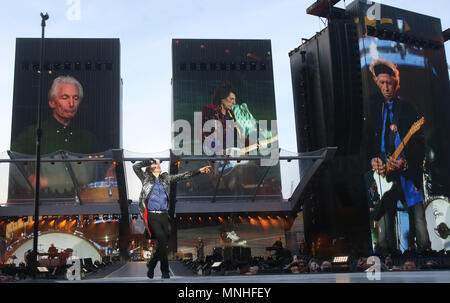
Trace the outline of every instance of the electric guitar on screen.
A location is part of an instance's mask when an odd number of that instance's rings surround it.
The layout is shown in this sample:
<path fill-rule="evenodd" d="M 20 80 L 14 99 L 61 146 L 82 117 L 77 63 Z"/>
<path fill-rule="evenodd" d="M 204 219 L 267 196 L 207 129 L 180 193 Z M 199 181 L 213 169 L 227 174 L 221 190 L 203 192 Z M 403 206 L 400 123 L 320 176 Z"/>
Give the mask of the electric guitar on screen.
<path fill-rule="evenodd" d="M 273 137 L 259 142 L 259 144 L 253 144 L 249 146 L 242 148 L 237 148 L 235 147 L 226 149 L 224 154 L 231 157 L 237 157 L 242 156 L 248 154 L 252 151 L 256 150 L 260 147 L 262 147 L 275 142 L 279 140 L 277 135 Z M 233 161 L 226 161 L 222 160 L 214 163 L 213 167 L 216 174 L 220 174 L 223 170 L 222 176 L 228 175 L 236 166 L 243 165 L 249 162 L 249 160 L 242 160 L 237 163 Z"/>
<path fill-rule="evenodd" d="M 368 193 L 369 205 L 370 211 L 370 215 L 371 219 L 378 221 L 381 217 L 381 212 L 383 204 L 383 198 L 385 197 L 386 193 L 392 190 L 394 186 L 395 181 L 388 182 L 387 177 L 391 172 L 386 165 L 386 171 L 384 176 L 380 175 L 377 171 L 369 171 L 365 176 Z M 413 135 L 419 131 L 425 123 L 425 119 L 421 118 L 420 120 L 414 123 L 392 156 L 394 159 L 398 159 L 407 144 Z M 389 157 L 383 156 L 381 158 L 385 163 Z"/>

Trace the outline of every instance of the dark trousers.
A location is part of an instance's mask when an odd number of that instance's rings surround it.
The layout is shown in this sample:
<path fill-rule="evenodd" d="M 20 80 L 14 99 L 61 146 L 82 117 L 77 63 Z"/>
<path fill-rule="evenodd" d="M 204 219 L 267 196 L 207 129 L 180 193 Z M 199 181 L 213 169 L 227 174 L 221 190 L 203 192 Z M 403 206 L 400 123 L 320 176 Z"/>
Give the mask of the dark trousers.
<path fill-rule="evenodd" d="M 168 215 L 167 213 L 154 213 L 148 212 L 148 219 L 150 230 L 152 235 L 152 239 L 156 239 L 158 242 L 157 246 L 156 251 L 152 257 L 148 264 L 149 270 L 153 270 L 156 266 L 158 261 L 160 261 L 160 266 L 162 274 L 169 274 L 168 251 L 168 247 L 170 231 L 170 225 Z"/>
<path fill-rule="evenodd" d="M 408 238 L 409 246 L 414 248 L 414 243 L 416 244 L 418 253 L 421 253 L 430 248 L 431 244 L 426 226 L 425 215 L 423 205 L 424 204 L 420 203 L 408 208 L 403 192 L 397 187 L 384 195 L 387 195 L 383 198 L 384 204 L 384 213 L 379 222 L 379 236 L 376 251 L 382 253 L 382 254 L 399 252 L 397 245 L 397 238 L 396 234 L 395 221 L 397 210 L 397 201 L 401 201 L 404 207 L 408 211 L 409 219 L 409 224 L 410 228 Z"/>

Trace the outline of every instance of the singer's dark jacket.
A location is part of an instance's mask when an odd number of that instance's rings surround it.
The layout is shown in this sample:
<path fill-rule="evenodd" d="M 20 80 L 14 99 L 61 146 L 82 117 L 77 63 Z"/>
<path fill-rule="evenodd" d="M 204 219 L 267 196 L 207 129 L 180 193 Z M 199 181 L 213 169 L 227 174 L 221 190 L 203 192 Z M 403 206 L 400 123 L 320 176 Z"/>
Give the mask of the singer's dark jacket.
<path fill-rule="evenodd" d="M 142 189 L 139 198 L 139 210 L 140 214 L 144 221 L 147 234 L 150 238 L 152 236 L 151 231 L 149 227 L 148 220 L 147 198 L 153 187 L 155 183 L 155 176 L 150 172 L 146 170 L 141 169 L 150 166 L 151 162 L 149 161 L 141 161 L 143 162 L 138 162 L 133 165 L 133 169 L 138 177 L 142 183 Z M 166 172 L 160 174 L 159 179 L 164 188 L 165 192 L 167 196 L 167 201 L 169 201 L 170 191 L 170 184 L 173 182 L 177 182 L 200 174 L 200 169 L 195 171 L 188 171 L 180 174 L 174 175 L 170 175 Z M 169 209 L 168 214 L 172 213 L 169 204 Z"/>
<path fill-rule="evenodd" d="M 381 145 L 384 116 L 384 107 L 385 101 L 383 97 L 378 95 L 371 98 L 370 109 L 370 113 L 368 117 L 367 129 L 368 133 L 366 134 L 368 150 L 367 164 L 372 159 L 380 156 L 381 150 Z M 405 177 L 411 180 L 418 189 L 422 188 L 422 179 L 423 163 L 425 151 L 423 126 L 421 130 L 414 134 L 404 149 L 404 153 L 408 166 Z M 420 118 L 412 105 L 398 98 L 395 98 L 392 109 L 394 116 L 398 115 L 398 123 L 397 127 L 401 141 L 406 135 L 415 122 L 417 122 Z M 394 173 L 392 177 L 396 177 Z"/>

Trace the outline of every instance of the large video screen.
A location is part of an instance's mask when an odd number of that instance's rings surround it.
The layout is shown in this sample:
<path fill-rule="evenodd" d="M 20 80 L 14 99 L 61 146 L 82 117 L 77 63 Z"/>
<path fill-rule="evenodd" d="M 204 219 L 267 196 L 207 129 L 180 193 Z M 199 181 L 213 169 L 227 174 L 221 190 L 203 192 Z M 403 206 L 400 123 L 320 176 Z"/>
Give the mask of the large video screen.
<path fill-rule="evenodd" d="M 450 177 L 448 155 L 450 151 L 446 131 L 449 125 L 450 106 L 448 102 L 448 73 L 446 69 L 444 48 L 428 42 L 433 40 L 438 42 L 440 23 L 437 19 L 400 10 L 386 6 L 362 6 L 362 13 L 378 8 L 378 13 L 365 18 L 364 36 L 360 40 L 361 63 L 363 80 L 365 121 L 365 156 L 367 192 L 370 211 L 373 248 L 379 253 L 389 253 L 411 249 L 422 252 L 430 248 L 437 251 L 450 248 L 450 240 L 442 233 L 450 225 L 450 214 L 448 210 L 450 189 L 449 182 Z M 429 24 L 425 29 L 421 24 Z"/>
<path fill-rule="evenodd" d="M 31 160 L 36 158 L 36 141 L 39 94 L 40 94 L 39 79 L 41 74 L 43 79 L 41 110 L 41 125 L 42 133 L 40 151 L 43 160 L 57 160 L 54 162 L 42 162 L 40 174 L 40 184 L 43 201 L 82 201 L 101 202 L 105 200 L 117 199 L 117 187 L 112 163 L 94 162 L 57 162 L 66 159 L 99 158 L 111 158 L 111 149 L 121 147 L 121 112 L 120 47 L 118 39 L 46 39 L 46 59 L 42 72 L 39 66 L 39 54 L 35 51 L 41 40 L 21 38 L 17 40 L 12 124 L 10 158 L 14 160 L 30 158 L 30 162 L 14 162 L 10 167 L 8 203 L 24 203 L 33 201 L 36 176 L 36 164 Z M 103 189 L 107 195 L 99 194 L 99 188 Z"/>
<path fill-rule="evenodd" d="M 238 156 L 259 155 L 275 158 L 278 150 L 275 98 L 271 57 L 270 41 L 232 40 L 174 40 L 173 45 L 174 76 L 172 84 L 173 88 L 173 147 L 183 155 L 206 156 Z M 177 196 L 206 196 L 245 197 L 252 196 L 257 189 L 259 195 L 274 195 L 278 197 L 281 193 L 279 162 L 275 161 L 265 163 L 258 160 L 244 160 L 239 162 L 235 161 L 180 162 L 180 171 L 193 170 L 205 165 L 212 165 L 213 175 L 203 175 L 185 182 L 178 182 Z"/>

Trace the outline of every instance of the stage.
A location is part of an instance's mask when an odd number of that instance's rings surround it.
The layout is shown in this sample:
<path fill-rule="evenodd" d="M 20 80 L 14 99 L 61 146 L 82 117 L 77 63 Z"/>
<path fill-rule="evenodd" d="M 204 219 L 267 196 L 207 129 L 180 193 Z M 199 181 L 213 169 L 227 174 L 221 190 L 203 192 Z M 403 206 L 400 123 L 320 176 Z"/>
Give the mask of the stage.
<path fill-rule="evenodd" d="M 161 273 L 159 269 L 159 263 L 155 271 L 155 279 L 148 279 L 146 276 L 147 267 L 145 262 L 130 262 L 123 264 L 113 271 L 104 275 L 103 277 L 91 277 L 78 281 L 42 279 L 33 280 L 29 278 L 17 283 L 127 283 L 179 283 L 183 284 L 200 283 L 230 283 L 234 284 L 239 283 L 279 284 L 284 283 L 369 283 L 450 283 L 450 271 L 437 270 L 431 271 L 389 272 L 381 272 L 380 280 L 368 280 L 366 273 L 317 273 L 295 274 L 267 274 L 245 275 L 205 276 L 198 276 L 194 275 L 188 271 L 178 262 L 170 262 L 171 279 L 161 279 Z"/>

